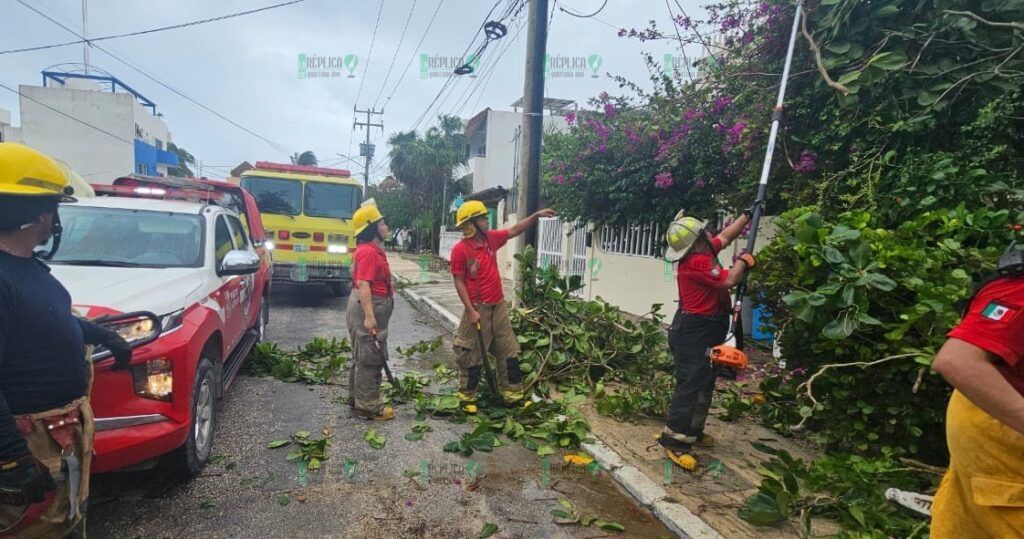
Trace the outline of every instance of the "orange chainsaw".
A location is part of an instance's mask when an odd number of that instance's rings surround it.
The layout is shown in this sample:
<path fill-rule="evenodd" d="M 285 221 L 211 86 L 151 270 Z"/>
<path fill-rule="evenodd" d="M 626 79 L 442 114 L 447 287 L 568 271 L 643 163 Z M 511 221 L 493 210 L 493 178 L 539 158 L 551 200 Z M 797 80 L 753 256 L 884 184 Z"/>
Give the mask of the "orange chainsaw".
<path fill-rule="evenodd" d="M 748 357 L 743 351 L 735 347 L 724 344 L 707 349 L 707 353 L 712 364 L 728 367 L 738 371 L 744 370 L 748 364 Z"/>

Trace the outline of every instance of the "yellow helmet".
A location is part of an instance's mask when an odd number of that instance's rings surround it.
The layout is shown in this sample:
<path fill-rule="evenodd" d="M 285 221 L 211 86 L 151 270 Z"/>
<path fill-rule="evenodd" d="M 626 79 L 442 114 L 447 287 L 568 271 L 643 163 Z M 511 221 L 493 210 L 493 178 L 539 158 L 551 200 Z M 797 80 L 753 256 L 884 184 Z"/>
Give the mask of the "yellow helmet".
<path fill-rule="evenodd" d="M 41 152 L 24 145 L 13 143 L 0 143 L 0 196 L 52 196 L 61 197 L 63 201 L 74 201 L 69 195 L 73 193 L 66 175 L 55 161 Z"/>
<path fill-rule="evenodd" d="M 357 236 L 361 233 L 371 224 L 375 223 L 384 217 L 379 210 L 375 202 L 372 199 L 365 202 L 353 215 L 353 221 L 355 232 Z"/>
<path fill-rule="evenodd" d="M 664 259 L 669 262 L 674 262 L 684 257 L 703 232 L 706 226 L 704 222 L 696 218 L 685 216 L 684 211 L 680 210 L 677 214 L 669 227 L 665 237 L 668 245 Z"/>
<path fill-rule="evenodd" d="M 481 202 L 476 200 L 469 200 L 460 205 L 457 211 L 456 228 L 463 228 L 465 237 L 472 237 L 476 232 L 470 227 L 465 226 L 471 224 L 472 220 L 478 217 L 487 216 L 489 212 L 485 205 Z"/>

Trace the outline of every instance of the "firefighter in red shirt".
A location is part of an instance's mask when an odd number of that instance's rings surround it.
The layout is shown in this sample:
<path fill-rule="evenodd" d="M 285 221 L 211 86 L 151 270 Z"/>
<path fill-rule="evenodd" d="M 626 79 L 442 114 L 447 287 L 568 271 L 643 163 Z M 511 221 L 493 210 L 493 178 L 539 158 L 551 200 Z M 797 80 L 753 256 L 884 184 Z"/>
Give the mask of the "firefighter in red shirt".
<path fill-rule="evenodd" d="M 349 403 L 360 417 L 368 419 L 389 420 L 394 418 L 394 410 L 389 406 L 383 405 L 380 398 L 381 372 L 386 360 L 388 324 L 394 307 L 392 276 L 386 254 L 380 244 L 390 234 L 381 212 L 371 200 L 364 203 L 353 215 L 357 246 L 353 256 L 353 278 L 356 288 L 349 298 L 346 315 L 346 321 L 353 349 L 353 363 L 349 373 Z"/>
<path fill-rule="evenodd" d="M 460 383 L 458 394 L 462 409 L 467 413 L 477 413 L 476 391 L 480 381 L 483 357 L 478 345 L 477 322 L 483 335 L 484 346 L 496 359 L 499 390 L 504 401 L 510 404 L 524 400 L 522 374 L 518 365 L 520 348 L 511 324 L 508 306 L 504 299 L 502 284 L 495 253 L 511 239 L 519 235 L 534 225 L 540 217 L 554 217 L 556 213 L 549 209 L 539 211 L 507 229 L 490 231 L 487 218 L 488 210 L 481 201 L 466 201 L 457 210 L 457 227 L 463 229 L 464 237 L 452 250 L 450 265 L 458 295 L 464 306 L 464 311 L 454 343 L 457 364 L 460 372 Z"/>
<path fill-rule="evenodd" d="M 933 368 L 955 388 L 948 405 L 946 423 L 950 465 L 940 485 L 932 507 L 931 537 L 939 539 L 985 537 L 1024 537 L 1024 252 L 1011 247 L 1000 260 L 998 276 L 982 287 L 971 300 L 963 321 L 948 334 L 948 339 L 934 359 Z"/>
<path fill-rule="evenodd" d="M 710 361 L 708 349 L 724 343 L 729 327 L 728 315 L 730 308 L 729 290 L 741 281 L 745 272 L 755 265 L 754 256 L 744 252 L 730 269 L 721 268 L 717 254 L 739 236 L 749 221 L 752 210 L 748 210 L 716 236 L 712 236 L 702 221 L 679 212 L 669 227 L 666 237 L 668 248 L 664 259 L 669 262 L 678 262 L 677 275 L 679 306 L 668 332 L 669 345 L 674 357 L 676 386 L 668 412 L 667 423 L 659 438 L 659 444 L 665 448 L 668 457 L 683 468 L 692 470 L 697 462 L 690 453 L 693 446 L 712 447 L 715 439 L 703 433 L 718 372 Z"/>

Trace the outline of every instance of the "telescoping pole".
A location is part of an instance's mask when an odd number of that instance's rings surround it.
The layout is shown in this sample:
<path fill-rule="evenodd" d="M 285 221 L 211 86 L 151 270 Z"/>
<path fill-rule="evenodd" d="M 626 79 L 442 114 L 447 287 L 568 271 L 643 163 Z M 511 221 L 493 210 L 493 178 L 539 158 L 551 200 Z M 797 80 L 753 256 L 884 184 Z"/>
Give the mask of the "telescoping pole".
<path fill-rule="evenodd" d="M 803 0 L 797 0 L 795 13 L 777 101 L 772 114 L 772 121 L 768 143 L 761 173 L 757 196 L 750 225 L 750 231 L 746 251 L 753 253 L 757 237 L 759 223 L 762 216 L 768 181 L 777 137 L 783 112 L 785 95 L 792 61 L 797 33 L 803 12 Z M 743 329 L 739 326 L 743 299 L 745 295 L 747 286 L 747 274 L 738 285 L 736 290 L 732 321 L 732 332 L 736 341 L 737 348 L 743 349 Z"/>

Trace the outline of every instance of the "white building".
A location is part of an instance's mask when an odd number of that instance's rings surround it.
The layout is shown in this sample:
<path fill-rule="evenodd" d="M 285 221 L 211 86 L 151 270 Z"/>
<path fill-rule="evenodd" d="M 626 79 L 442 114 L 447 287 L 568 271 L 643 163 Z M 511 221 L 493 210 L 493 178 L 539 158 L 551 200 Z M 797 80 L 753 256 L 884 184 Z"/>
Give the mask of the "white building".
<path fill-rule="evenodd" d="M 23 143 L 67 163 L 89 183 L 110 184 L 116 177 L 133 173 L 164 176 L 180 163 L 177 154 L 168 150 L 171 134 L 161 115 L 156 113 L 156 105 L 133 89 L 112 76 L 43 71 L 44 86 L 20 85 L 20 127 L 12 127 L 9 112 L 0 110 L 0 140 Z"/>
<path fill-rule="evenodd" d="M 513 192 L 516 181 L 521 135 L 522 112 L 517 111 L 500 111 L 487 108 L 475 115 L 467 121 L 464 131 L 469 145 L 469 156 L 468 165 L 462 177 L 471 176 L 473 193 L 499 187 Z M 548 113 L 544 117 L 544 132 L 563 131 L 569 129 L 564 114 L 575 108 L 572 100 L 544 99 L 544 105 Z M 511 106 L 516 109 L 522 105 L 519 100 Z"/>

